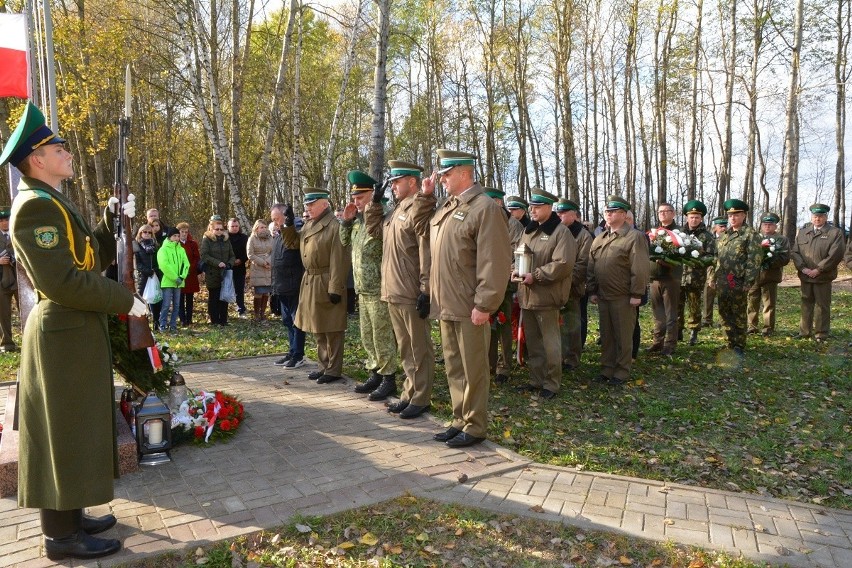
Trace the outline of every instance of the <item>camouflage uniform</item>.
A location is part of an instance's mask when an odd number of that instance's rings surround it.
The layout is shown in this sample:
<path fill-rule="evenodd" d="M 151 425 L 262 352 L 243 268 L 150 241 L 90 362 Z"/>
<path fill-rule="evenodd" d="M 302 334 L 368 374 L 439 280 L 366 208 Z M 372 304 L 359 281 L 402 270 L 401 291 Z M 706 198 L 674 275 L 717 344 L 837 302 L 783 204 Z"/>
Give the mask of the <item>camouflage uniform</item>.
<path fill-rule="evenodd" d="M 763 258 L 760 234 L 749 226 L 744 225 L 737 230 L 729 227 L 717 240 L 717 257 L 710 276 L 713 280 L 719 299 L 719 312 L 728 340 L 729 348 L 743 350 L 746 342 L 746 324 L 747 294 L 757 278 Z"/>
<path fill-rule="evenodd" d="M 369 235 L 363 220 L 363 215 L 359 213 L 354 220 L 342 222 L 340 226 L 340 237 L 344 247 L 351 246 L 352 264 L 355 287 L 358 294 L 359 305 L 361 341 L 366 352 L 365 368 L 384 376 L 395 374 L 398 364 L 396 340 L 391 322 L 387 303 L 381 300 L 381 270 L 383 245 L 382 240 Z"/>
<path fill-rule="evenodd" d="M 702 293 L 704 292 L 708 273 L 706 265 L 696 266 L 684 266 L 681 281 L 681 290 L 678 313 L 679 329 L 683 330 L 687 327 L 691 330 L 696 331 L 701 329 L 702 309 Z M 716 256 L 716 238 L 707 230 L 706 226 L 702 221 L 694 231 L 685 226 L 683 231 L 699 239 L 703 246 L 703 257 Z M 688 306 L 690 317 L 686 323 L 686 310 Z M 712 323 L 712 306 L 710 320 Z"/>
<path fill-rule="evenodd" d="M 775 240 L 776 250 L 773 257 L 763 266 L 754 285 L 748 294 L 748 324 L 749 332 L 758 330 L 758 317 L 762 300 L 763 306 L 763 334 L 774 333 L 776 320 L 775 311 L 778 284 L 782 281 L 782 268 L 790 262 L 789 248 L 789 239 L 778 233 L 769 236 L 763 234 L 762 238 L 771 238 Z"/>

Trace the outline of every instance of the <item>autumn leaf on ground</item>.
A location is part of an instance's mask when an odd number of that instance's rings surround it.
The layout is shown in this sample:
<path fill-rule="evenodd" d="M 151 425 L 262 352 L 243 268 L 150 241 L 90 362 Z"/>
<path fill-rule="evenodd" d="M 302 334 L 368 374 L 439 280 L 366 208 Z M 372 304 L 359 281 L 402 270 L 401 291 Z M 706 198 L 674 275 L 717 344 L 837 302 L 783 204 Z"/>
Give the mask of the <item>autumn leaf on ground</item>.
<path fill-rule="evenodd" d="M 358 539 L 358 543 L 359 542 L 368 546 L 375 546 L 378 542 L 378 538 L 374 535 L 372 533 L 368 532 Z"/>

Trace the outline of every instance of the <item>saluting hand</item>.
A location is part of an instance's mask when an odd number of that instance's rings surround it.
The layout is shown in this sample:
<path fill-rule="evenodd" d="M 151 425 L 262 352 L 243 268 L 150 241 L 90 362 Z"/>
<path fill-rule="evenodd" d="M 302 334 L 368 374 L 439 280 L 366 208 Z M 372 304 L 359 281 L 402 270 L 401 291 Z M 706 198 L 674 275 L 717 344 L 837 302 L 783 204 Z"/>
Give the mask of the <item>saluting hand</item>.
<path fill-rule="evenodd" d="M 421 186 L 422 193 L 425 195 L 430 195 L 434 194 L 435 189 L 438 175 L 437 171 L 433 171 L 430 177 L 423 179 Z"/>
<path fill-rule="evenodd" d="M 357 212 L 357 208 L 355 204 L 350 202 L 345 207 L 343 211 L 342 217 L 344 221 L 349 221 L 353 220 L 356 216 Z"/>

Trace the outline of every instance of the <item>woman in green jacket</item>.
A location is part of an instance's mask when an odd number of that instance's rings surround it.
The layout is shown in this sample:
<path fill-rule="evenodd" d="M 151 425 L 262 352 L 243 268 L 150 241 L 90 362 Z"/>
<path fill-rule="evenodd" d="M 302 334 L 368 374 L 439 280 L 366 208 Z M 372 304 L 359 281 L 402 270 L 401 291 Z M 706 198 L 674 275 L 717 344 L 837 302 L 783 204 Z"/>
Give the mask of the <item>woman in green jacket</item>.
<path fill-rule="evenodd" d="M 158 265 L 163 275 L 161 283 L 161 288 L 163 295 L 163 299 L 159 322 L 159 328 L 164 331 L 168 328 L 171 332 L 176 332 L 176 322 L 178 314 L 182 286 L 189 272 L 189 262 L 187 254 L 180 244 L 180 230 L 174 227 L 169 227 L 167 234 L 167 239 L 157 253 Z"/>

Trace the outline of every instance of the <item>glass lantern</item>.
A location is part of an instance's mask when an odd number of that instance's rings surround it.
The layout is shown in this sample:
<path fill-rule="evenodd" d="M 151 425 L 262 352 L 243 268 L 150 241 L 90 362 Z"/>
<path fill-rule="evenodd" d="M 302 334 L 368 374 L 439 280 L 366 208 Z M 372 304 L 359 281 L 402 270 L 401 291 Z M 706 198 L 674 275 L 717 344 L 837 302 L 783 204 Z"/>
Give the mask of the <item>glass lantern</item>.
<path fill-rule="evenodd" d="M 156 465 L 171 462 L 170 452 L 172 445 L 171 414 L 168 406 L 159 398 L 155 392 L 151 391 L 142 403 L 135 415 L 137 450 L 140 465 Z"/>
<path fill-rule="evenodd" d="M 175 372 L 170 379 L 169 385 L 168 406 L 172 414 L 177 414 L 183 402 L 184 402 L 188 399 L 187 390 L 184 378 L 180 373 Z"/>
<path fill-rule="evenodd" d="M 525 274 L 532 273 L 534 269 L 533 264 L 533 252 L 526 243 L 519 243 L 518 247 L 514 251 L 514 264 L 515 268 L 514 272 L 518 275 L 513 279 L 516 281 L 522 281 Z"/>

